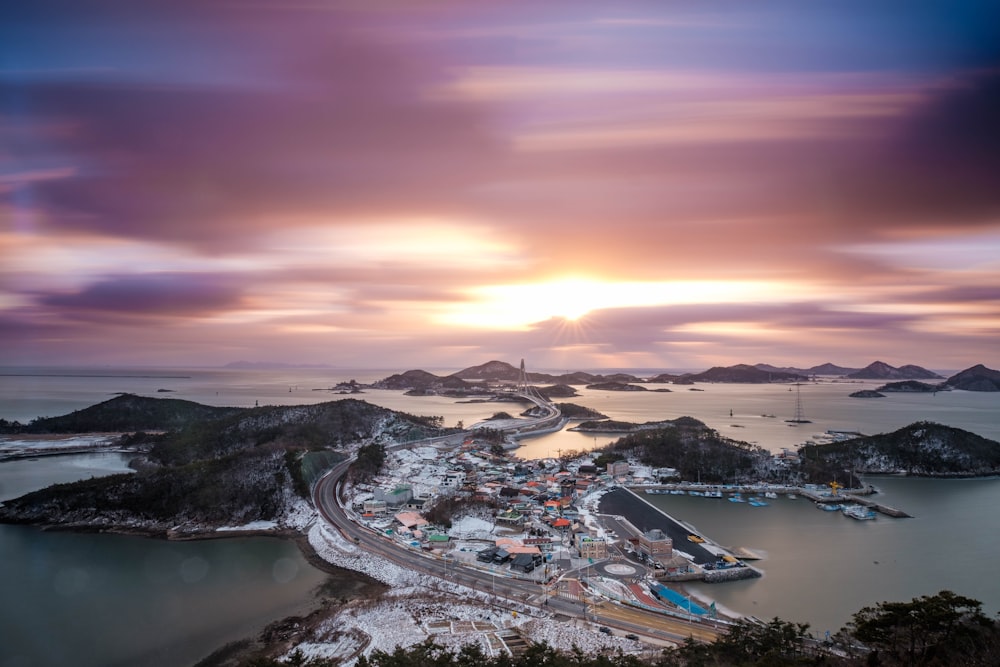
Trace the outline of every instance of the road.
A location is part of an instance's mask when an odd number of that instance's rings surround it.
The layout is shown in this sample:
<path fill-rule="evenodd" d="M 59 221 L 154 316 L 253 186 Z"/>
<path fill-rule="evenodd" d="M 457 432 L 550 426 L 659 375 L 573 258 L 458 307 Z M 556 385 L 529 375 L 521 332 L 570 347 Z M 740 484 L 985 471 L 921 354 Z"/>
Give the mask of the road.
<path fill-rule="evenodd" d="M 323 519 L 348 539 L 366 551 L 410 570 L 421 572 L 489 593 L 494 597 L 549 610 L 573 618 L 580 618 L 627 632 L 678 642 L 690 637 L 703 641 L 710 641 L 720 634 L 714 627 L 688 622 L 653 612 L 616 605 L 605 604 L 587 605 L 583 600 L 569 599 L 560 595 L 549 595 L 538 582 L 519 580 L 482 571 L 456 563 L 453 559 L 434 556 L 403 547 L 354 521 L 345 508 L 341 492 L 344 477 L 353 459 L 349 459 L 337 465 L 317 482 L 313 491 L 313 502 Z M 552 419 L 554 415 L 550 414 L 538 420 L 543 425 Z M 422 441 L 404 445 L 409 446 L 427 443 Z"/>

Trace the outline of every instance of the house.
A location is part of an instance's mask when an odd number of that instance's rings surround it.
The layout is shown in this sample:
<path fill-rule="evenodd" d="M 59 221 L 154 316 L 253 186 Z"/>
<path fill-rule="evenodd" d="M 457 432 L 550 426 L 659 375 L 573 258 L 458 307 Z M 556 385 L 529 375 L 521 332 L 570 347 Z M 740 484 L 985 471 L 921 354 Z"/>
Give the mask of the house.
<path fill-rule="evenodd" d="M 450 542 L 450 537 L 446 534 L 440 533 L 436 533 L 427 536 L 427 541 L 431 547 L 438 547 L 447 548 Z"/>
<path fill-rule="evenodd" d="M 509 509 L 496 514 L 496 523 L 508 526 L 514 526 L 518 527 L 523 525 L 527 520 L 525 515 L 518 511 L 513 509 Z"/>
<path fill-rule="evenodd" d="M 429 504 L 430 498 L 420 498 L 412 498 L 403 505 L 406 509 L 418 512 L 422 512 Z"/>
<path fill-rule="evenodd" d="M 397 513 L 393 518 L 397 521 L 406 529 L 411 531 L 420 527 L 428 525 L 428 521 L 421 516 L 416 512 L 409 511 Z"/>
<path fill-rule="evenodd" d="M 568 529 L 571 525 L 571 520 L 561 517 L 554 520 L 551 527 L 558 529 Z"/>
<path fill-rule="evenodd" d="M 522 553 L 514 556 L 510 565 L 511 569 L 525 573 L 532 572 L 537 563 L 535 558 L 532 554 L 526 553 Z"/>
<path fill-rule="evenodd" d="M 497 546 L 491 546 L 477 552 L 477 561 L 485 563 L 492 563 L 499 549 Z"/>

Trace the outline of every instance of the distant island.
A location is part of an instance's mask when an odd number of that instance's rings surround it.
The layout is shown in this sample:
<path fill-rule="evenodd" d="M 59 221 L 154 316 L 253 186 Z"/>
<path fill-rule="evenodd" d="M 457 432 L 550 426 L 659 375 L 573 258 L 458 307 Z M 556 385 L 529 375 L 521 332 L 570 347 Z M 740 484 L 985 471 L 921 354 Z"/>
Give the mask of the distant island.
<path fill-rule="evenodd" d="M 880 361 L 876 361 L 865 368 L 845 376 L 849 379 L 901 380 L 919 379 L 945 379 L 940 375 L 916 365 L 907 365 L 897 368 Z"/>
<path fill-rule="evenodd" d="M 935 392 L 939 390 L 939 386 L 929 384 L 915 380 L 904 380 L 906 381 L 893 382 L 885 384 L 877 388 L 875 391 L 880 392 L 923 393 Z"/>
<path fill-rule="evenodd" d="M 559 388 L 576 386 L 611 391 L 640 391 L 650 384 L 739 383 L 753 384 L 803 382 L 821 376 L 860 380 L 914 380 L 945 379 L 938 374 L 916 365 L 909 364 L 897 368 L 876 360 L 863 369 L 852 369 L 828 363 L 806 369 L 782 368 L 766 364 L 719 366 L 697 373 L 663 373 L 645 378 L 626 373 L 597 374 L 580 371 L 554 375 L 546 373 L 526 372 L 526 380 L 531 384 L 550 383 Z M 442 395 L 460 397 L 490 394 L 497 385 L 517 383 L 521 376 L 520 369 L 506 362 L 494 360 L 444 376 L 439 376 L 423 370 L 410 370 L 380 379 L 364 388 L 405 390 L 417 395 Z M 944 381 L 943 386 L 971 391 L 1000 391 L 1000 373 L 979 364 Z"/>
<path fill-rule="evenodd" d="M 947 387 L 968 391 L 976 391 L 993 392 L 1000 391 L 1000 371 L 994 370 L 979 364 L 951 376 L 942 384 Z"/>
<path fill-rule="evenodd" d="M 872 390 L 860 390 L 849 394 L 849 397 L 856 398 L 885 398 L 886 396 L 878 391 Z"/>

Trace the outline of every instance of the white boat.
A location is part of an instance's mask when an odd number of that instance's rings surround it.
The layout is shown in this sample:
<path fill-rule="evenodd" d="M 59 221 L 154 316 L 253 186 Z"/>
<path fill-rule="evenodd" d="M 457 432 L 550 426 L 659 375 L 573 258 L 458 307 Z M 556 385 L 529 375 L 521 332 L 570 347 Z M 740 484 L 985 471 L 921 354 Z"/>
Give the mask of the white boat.
<path fill-rule="evenodd" d="M 765 498 L 774 499 L 778 498 L 778 494 L 772 491 L 768 491 L 764 493 Z"/>
<path fill-rule="evenodd" d="M 842 512 L 844 515 L 857 520 L 872 520 L 876 518 L 876 513 L 869 508 L 859 505 L 850 505 L 842 507 Z"/>

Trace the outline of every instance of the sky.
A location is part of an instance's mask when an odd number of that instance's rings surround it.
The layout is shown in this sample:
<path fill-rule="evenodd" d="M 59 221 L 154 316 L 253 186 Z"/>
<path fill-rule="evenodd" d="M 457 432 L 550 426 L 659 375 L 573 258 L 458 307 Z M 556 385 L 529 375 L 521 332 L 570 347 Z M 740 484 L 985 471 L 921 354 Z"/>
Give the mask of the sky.
<path fill-rule="evenodd" d="M 496 359 L 542 368 L 701 368 L 739 363 L 864 366 L 873 361 L 958 370 L 979 363 L 1000 368 L 1000 4 L 968 1 L 692 2 L 338 0 L 33 0 L 0 8 L 0 365 L 214 366 L 238 360 L 364 368 L 459 368 Z"/>

